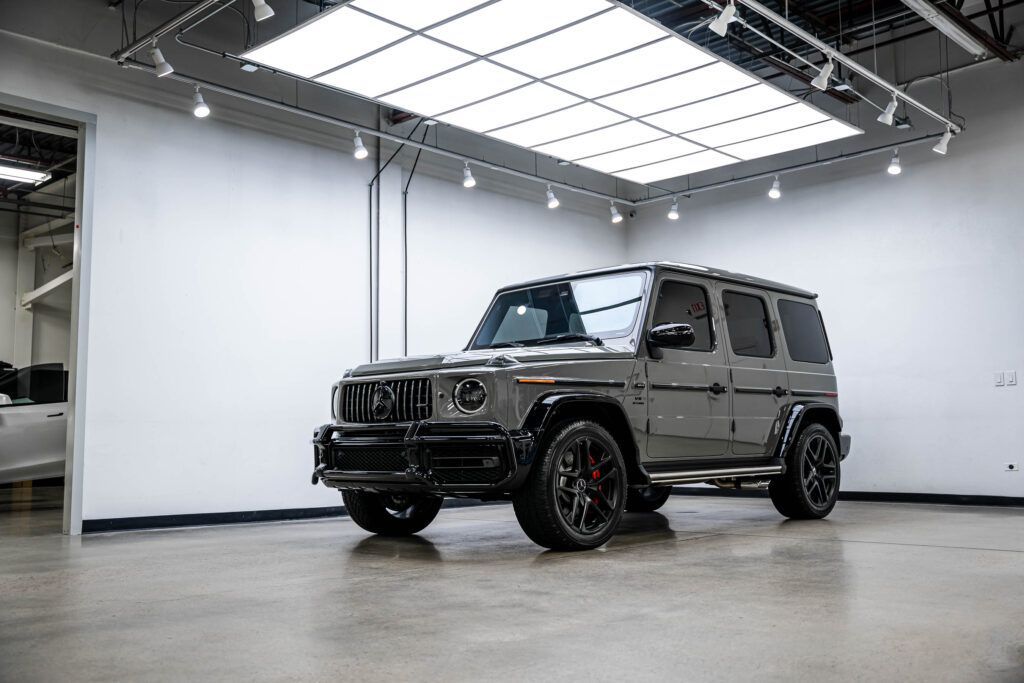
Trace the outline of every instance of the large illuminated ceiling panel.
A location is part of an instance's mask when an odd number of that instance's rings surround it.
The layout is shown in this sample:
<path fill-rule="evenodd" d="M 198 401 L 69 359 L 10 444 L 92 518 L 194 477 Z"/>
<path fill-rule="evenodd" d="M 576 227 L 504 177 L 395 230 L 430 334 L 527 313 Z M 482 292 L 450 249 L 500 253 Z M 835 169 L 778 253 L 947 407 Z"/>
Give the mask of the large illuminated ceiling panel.
<path fill-rule="evenodd" d="M 424 116 L 622 178 L 644 184 L 861 134 L 861 130 L 758 78 L 612 0 L 355 0 L 327 11 L 243 55 L 249 60 Z"/>

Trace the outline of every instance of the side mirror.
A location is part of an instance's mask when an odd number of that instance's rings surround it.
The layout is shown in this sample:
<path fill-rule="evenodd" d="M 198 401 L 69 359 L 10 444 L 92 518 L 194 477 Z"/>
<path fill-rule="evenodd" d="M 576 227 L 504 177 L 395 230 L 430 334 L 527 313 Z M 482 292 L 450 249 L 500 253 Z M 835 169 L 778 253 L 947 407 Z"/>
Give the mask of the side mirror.
<path fill-rule="evenodd" d="M 4 394 L 0 394 L 0 406 L 11 405 L 13 404 L 13 402 L 9 395 Z"/>
<path fill-rule="evenodd" d="M 678 323 L 668 323 L 655 326 L 648 333 L 647 340 L 653 347 L 672 348 L 685 348 L 693 345 L 696 340 L 695 332 L 690 324 Z"/>

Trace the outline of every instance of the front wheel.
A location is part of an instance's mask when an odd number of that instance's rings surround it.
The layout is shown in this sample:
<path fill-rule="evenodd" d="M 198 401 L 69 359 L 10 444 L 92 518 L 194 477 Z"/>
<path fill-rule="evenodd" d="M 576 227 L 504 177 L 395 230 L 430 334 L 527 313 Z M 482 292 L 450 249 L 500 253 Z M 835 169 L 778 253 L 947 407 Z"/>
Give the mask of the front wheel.
<path fill-rule="evenodd" d="M 774 478 L 769 485 L 769 494 L 774 505 L 781 514 L 793 519 L 820 519 L 828 515 L 837 502 L 840 483 L 840 460 L 837 447 L 831 433 L 822 424 L 811 424 L 804 429 L 786 457 L 786 473 Z"/>
<path fill-rule="evenodd" d="M 342 496 L 345 507 L 352 520 L 358 525 L 369 532 L 385 536 L 403 536 L 415 534 L 428 526 L 437 516 L 444 498 L 420 494 L 380 493 L 347 489 L 342 491 Z"/>
<path fill-rule="evenodd" d="M 561 425 L 535 461 L 528 482 L 513 497 L 514 511 L 523 530 L 538 545 L 557 550 L 582 550 L 595 548 L 607 542 L 617 527 L 624 509 L 627 488 L 624 461 L 618 445 L 606 429 L 595 422 L 581 420 Z"/>

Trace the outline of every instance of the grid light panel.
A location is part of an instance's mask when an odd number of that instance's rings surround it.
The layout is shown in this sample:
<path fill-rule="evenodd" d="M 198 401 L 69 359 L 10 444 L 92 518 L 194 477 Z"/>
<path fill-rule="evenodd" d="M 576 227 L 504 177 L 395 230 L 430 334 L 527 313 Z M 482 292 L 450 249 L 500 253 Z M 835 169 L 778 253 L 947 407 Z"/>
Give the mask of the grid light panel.
<path fill-rule="evenodd" d="M 243 55 L 246 59 L 425 116 L 642 184 L 814 145 L 864 132 L 759 79 L 611 0 L 355 0 L 316 17 Z"/>

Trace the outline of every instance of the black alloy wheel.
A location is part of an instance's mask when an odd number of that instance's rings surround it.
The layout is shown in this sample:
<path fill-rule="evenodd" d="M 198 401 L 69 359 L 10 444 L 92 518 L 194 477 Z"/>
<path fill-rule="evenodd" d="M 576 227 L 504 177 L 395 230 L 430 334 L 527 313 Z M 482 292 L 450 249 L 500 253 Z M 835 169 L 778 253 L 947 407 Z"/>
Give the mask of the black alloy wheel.
<path fill-rule="evenodd" d="M 786 473 L 775 477 L 769 482 L 769 493 L 774 506 L 782 514 L 793 519 L 819 519 L 828 515 L 837 503 L 841 477 L 841 465 L 835 440 L 831 432 L 821 424 L 811 423 L 804 428 L 786 455 Z"/>
<path fill-rule="evenodd" d="M 617 442 L 603 426 L 588 419 L 564 423 L 552 429 L 553 436 L 546 441 L 533 464 L 526 484 L 514 494 L 513 503 L 517 518 L 526 534 L 537 544 L 554 550 L 582 550 L 595 548 L 607 542 L 619 524 L 624 509 L 627 488 L 625 464 Z"/>

